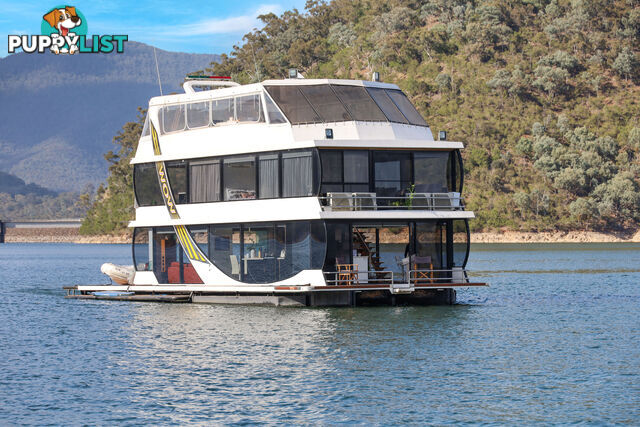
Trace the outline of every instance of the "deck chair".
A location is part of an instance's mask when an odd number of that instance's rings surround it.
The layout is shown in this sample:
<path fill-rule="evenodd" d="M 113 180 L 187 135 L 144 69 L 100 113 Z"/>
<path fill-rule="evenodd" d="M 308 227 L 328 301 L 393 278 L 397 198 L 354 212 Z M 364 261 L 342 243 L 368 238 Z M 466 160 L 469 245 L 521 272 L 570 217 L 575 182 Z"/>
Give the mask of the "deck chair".
<path fill-rule="evenodd" d="M 376 210 L 377 206 L 376 201 L 376 193 L 368 192 L 354 192 L 352 194 L 353 198 L 354 210 Z"/>
<path fill-rule="evenodd" d="M 411 258 L 411 264 L 413 269 L 414 277 L 414 284 L 427 283 L 433 283 L 433 269 L 432 258 L 429 256 L 424 256 L 422 257 L 414 255 Z M 421 269 L 417 267 L 420 265 L 429 265 L 428 272 L 423 268 Z"/>
<path fill-rule="evenodd" d="M 414 209 L 429 210 L 433 210 L 432 198 L 430 193 L 413 193 L 412 208 Z"/>
<path fill-rule="evenodd" d="M 358 282 L 358 266 L 355 264 L 346 264 L 341 262 L 340 259 L 336 258 L 336 264 L 337 280 L 336 284 L 341 285 L 350 285 L 354 284 Z"/>
<path fill-rule="evenodd" d="M 329 199 L 329 203 L 331 210 L 342 211 L 348 211 L 353 210 L 353 200 L 352 193 L 340 192 L 330 192 L 326 194 Z"/>

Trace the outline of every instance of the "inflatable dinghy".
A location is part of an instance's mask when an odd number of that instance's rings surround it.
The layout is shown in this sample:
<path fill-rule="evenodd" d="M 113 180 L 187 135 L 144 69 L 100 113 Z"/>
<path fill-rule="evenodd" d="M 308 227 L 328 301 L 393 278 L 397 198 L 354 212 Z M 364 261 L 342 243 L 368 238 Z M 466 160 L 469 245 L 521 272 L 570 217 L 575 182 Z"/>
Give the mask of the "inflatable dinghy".
<path fill-rule="evenodd" d="M 135 270 L 133 266 L 121 266 L 110 263 L 106 263 L 101 266 L 101 272 L 109 276 L 113 282 L 122 285 L 132 284 L 135 273 Z"/>

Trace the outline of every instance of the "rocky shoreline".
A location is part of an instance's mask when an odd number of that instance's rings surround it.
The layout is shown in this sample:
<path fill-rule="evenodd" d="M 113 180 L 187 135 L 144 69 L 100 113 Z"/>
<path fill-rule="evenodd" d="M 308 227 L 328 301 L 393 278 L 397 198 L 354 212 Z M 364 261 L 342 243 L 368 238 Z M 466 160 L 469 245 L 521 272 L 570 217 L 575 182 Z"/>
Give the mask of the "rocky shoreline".
<path fill-rule="evenodd" d="M 507 231 L 493 231 L 491 232 L 475 232 L 471 234 L 471 243 L 614 243 L 619 242 L 640 243 L 640 230 L 633 234 L 622 234 L 581 231 L 531 232 Z M 77 228 L 8 228 L 6 234 L 5 243 L 66 243 L 89 244 L 130 244 L 132 239 L 130 232 L 116 235 L 100 235 L 88 236 L 80 235 Z M 393 244 L 399 237 L 403 243 L 407 238 L 401 233 L 396 236 L 389 235 L 387 239 L 381 237 L 381 241 L 388 240 Z"/>

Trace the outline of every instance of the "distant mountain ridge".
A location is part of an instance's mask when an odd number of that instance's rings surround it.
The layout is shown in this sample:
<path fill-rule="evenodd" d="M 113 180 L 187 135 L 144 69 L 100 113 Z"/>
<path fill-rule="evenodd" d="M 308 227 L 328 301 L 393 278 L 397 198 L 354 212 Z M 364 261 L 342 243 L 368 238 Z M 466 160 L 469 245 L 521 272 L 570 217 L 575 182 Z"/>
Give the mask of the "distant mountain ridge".
<path fill-rule="evenodd" d="M 31 54 L 19 53 L 0 59 L 0 166 L 0 170 L 8 172 L 29 183 L 34 183 L 51 189 L 67 191 L 80 191 L 89 183 L 96 185 L 107 177 L 107 166 L 102 155 L 113 148 L 112 139 L 125 122 L 135 120 L 137 107 L 146 107 L 150 97 L 159 95 L 153 47 L 138 42 L 127 42 L 123 54 L 93 54 L 75 55 Z M 210 63 L 219 61 L 219 55 L 195 54 L 157 50 L 163 93 L 182 91 L 180 85 L 187 73 L 207 67 Z"/>
<path fill-rule="evenodd" d="M 43 196 L 55 196 L 57 193 L 53 191 L 35 184 L 26 184 L 25 181 L 11 174 L 0 171 L 0 193 L 5 193 L 14 196 L 18 194 L 24 195 L 33 194 Z"/>

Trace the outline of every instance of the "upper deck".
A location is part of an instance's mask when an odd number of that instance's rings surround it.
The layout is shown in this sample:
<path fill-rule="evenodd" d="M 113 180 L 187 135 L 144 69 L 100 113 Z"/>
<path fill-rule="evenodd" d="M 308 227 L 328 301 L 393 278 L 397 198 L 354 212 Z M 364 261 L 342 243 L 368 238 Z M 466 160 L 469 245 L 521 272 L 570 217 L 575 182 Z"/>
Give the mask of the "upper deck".
<path fill-rule="evenodd" d="M 451 150 L 463 148 L 460 142 L 435 141 L 429 127 L 398 86 L 393 84 L 355 80 L 315 79 L 291 79 L 287 80 L 269 80 L 259 83 L 195 92 L 155 97 L 150 100 L 147 121 L 132 163 L 188 159 L 314 147 L 325 148 L 382 148 L 430 150 Z M 161 152 L 159 156 L 154 155 L 150 134 L 149 119 L 159 133 Z"/>

